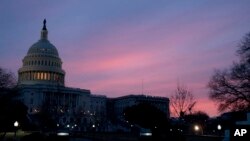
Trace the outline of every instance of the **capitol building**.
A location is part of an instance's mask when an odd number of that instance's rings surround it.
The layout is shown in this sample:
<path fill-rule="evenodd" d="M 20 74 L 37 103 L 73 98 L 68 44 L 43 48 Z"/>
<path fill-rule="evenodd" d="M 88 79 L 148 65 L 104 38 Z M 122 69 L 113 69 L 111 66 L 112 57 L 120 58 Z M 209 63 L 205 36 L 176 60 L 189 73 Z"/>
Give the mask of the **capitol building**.
<path fill-rule="evenodd" d="M 42 111 L 46 111 L 52 113 L 53 118 L 56 122 L 58 127 L 67 128 L 78 130 L 86 131 L 92 128 L 99 131 L 113 131 L 119 128 L 109 117 L 115 117 L 116 121 L 123 121 L 123 110 L 126 108 L 137 104 L 146 102 L 154 106 L 163 112 L 169 117 L 169 99 L 166 97 L 157 97 L 141 95 L 130 95 L 114 98 L 109 98 L 103 95 L 93 95 L 89 89 L 73 88 L 65 86 L 65 79 L 66 73 L 63 69 L 63 64 L 57 49 L 48 39 L 48 31 L 46 25 L 46 20 L 44 20 L 41 32 L 40 39 L 29 48 L 27 53 L 22 62 L 22 66 L 18 71 L 18 86 L 20 90 L 20 99 L 28 108 L 28 113 L 31 117 L 36 114 Z"/>

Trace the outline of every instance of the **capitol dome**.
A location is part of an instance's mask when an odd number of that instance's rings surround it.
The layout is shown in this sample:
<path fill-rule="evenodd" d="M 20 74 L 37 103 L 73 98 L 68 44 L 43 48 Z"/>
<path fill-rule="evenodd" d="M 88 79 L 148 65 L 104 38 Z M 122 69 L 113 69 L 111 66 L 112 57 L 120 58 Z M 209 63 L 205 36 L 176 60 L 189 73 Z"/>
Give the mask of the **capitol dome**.
<path fill-rule="evenodd" d="M 65 73 L 63 69 L 62 68 L 62 62 L 60 58 L 57 50 L 55 46 L 49 42 L 48 37 L 48 32 L 46 26 L 46 20 L 44 20 L 43 28 L 42 28 L 41 32 L 41 36 L 40 40 L 39 40 L 30 47 L 26 55 L 23 60 L 23 66 L 19 69 L 18 74 L 18 83 L 19 85 L 24 84 L 32 85 L 33 84 L 39 84 L 64 85 L 64 81 Z"/>
<path fill-rule="evenodd" d="M 28 51 L 28 53 L 29 55 L 34 54 L 32 55 L 38 54 L 42 54 L 47 55 L 45 54 L 49 55 L 47 54 L 51 55 L 59 57 L 57 56 L 59 56 L 56 47 L 47 40 L 42 39 L 32 45 Z"/>

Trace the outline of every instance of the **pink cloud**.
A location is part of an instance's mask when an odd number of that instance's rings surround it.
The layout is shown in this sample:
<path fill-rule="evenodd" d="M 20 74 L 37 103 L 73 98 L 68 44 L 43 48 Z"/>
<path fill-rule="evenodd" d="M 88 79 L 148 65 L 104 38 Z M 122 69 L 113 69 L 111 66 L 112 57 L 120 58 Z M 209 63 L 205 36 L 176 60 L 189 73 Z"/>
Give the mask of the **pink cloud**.
<path fill-rule="evenodd" d="M 213 101 L 206 98 L 201 98 L 203 99 L 197 99 L 197 101 L 198 101 L 196 106 L 195 109 L 195 110 L 199 111 L 197 110 L 203 111 L 209 114 L 210 117 L 217 116 L 219 114 L 217 110 L 217 106 L 216 103 L 213 102 Z"/>

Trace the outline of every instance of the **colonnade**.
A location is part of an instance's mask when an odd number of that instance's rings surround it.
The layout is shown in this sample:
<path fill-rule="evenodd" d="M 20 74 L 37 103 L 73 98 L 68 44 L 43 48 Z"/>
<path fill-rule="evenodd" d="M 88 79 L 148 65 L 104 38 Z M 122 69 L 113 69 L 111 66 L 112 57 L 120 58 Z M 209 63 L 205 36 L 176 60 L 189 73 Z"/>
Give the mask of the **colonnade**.
<path fill-rule="evenodd" d="M 21 81 L 26 80 L 44 80 L 53 81 L 57 81 L 63 84 L 64 84 L 64 75 L 59 73 L 54 72 L 38 71 L 25 71 L 27 72 L 22 72 L 19 74 L 19 78 Z"/>

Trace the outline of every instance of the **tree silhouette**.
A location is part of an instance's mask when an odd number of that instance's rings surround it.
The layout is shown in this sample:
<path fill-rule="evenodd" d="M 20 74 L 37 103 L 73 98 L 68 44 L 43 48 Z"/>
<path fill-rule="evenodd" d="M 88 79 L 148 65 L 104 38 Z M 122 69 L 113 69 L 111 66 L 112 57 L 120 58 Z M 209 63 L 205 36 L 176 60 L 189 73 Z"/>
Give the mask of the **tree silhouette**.
<path fill-rule="evenodd" d="M 224 70 L 215 70 L 215 71 L 208 84 L 210 91 L 209 95 L 212 100 L 216 101 L 219 105 L 218 109 L 220 112 L 229 111 L 245 111 L 250 109 L 250 33 L 248 33 L 239 44 L 239 48 L 237 51 L 238 57 L 239 55 L 239 60 L 238 62 L 234 62 L 231 68 Z"/>
<path fill-rule="evenodd" d="M 191 113 L 196 103 L 192 94 L 186 87 L 182 86 L 179 85 L 181 84 L 178 84 L 175 92 L 170 98 L 170 106 L 171 104 L 173 114 L 178 117 L 183 117 L 187 112 Z"/>
<path fill-rule="evenodd" d="M 4 69 L 0 67 L 0 93 L 4 92 L 3 91 L 3 89 L 7 89 L 12 88 L 15 86 L 16 86 L 16 80 L 13 73 Z"/>

